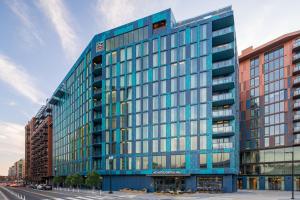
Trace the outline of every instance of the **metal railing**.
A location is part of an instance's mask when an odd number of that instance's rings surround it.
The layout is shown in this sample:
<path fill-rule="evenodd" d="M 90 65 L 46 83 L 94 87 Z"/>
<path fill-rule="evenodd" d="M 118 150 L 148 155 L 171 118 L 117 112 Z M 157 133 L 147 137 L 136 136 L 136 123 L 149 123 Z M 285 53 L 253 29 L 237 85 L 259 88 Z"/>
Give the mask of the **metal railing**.
<path fill-rule="evenodd" d="M 293 57 L 293 60 L 296 60 L 300 58 L 300 53 L 297 53 L 299 54 L 295 54 Z"/>

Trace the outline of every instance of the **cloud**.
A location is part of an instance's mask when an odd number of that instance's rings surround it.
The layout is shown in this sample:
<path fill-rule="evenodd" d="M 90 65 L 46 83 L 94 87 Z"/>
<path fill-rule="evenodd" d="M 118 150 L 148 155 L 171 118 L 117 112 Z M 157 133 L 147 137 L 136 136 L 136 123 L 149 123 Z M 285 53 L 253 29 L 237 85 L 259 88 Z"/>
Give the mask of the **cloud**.
<path fill-rule="evenodd" d="M 0 121 L 0 164 L 1 162 L 0 169 L 0 174 L 7 174 L 8 167 L 21 158 L 24 157 L 25 141 L 25 135 L 24 126 L 20 124 L 8 122 Z"/>
<path fill-rule="evenodd" d="M 15 101 L 10 101 L 8 104 L 9 106 L 14 107 L 17 105 Z"/>
<path fill-rule="evenodd" d="M 63 1 L 59 0 L 38 0 L 39 4 L 38 5 L 47 18 L 51 21 L 52 25 L 59 37 L 62 46 L 69 59 L 73 61 L 75 60 L 78 55 L 80 49 L 79 48 L 79 40 L 77 35 L 75 31 L 72 27 L 71 20 L 69 13 L 64 4 Z"/>
<path fill-rule="evenodd" d="M 23 68 L 23 67 L 16 64 L 9 58 L 5 56 L 0 54 L 0 80 L 1 80 L 9 85 L 17 91 L 22 95 L 26 97 L 33 102 L 39 104 L 45 99 L 45 95 L 40 91 L 34 83 L 33 79 L 32 78 Z"/>
<path fill-rule="evenodd" d="M 6 3 L 11 10 L 19 19 L 25 28 L 26 30 L 20 31 L 23 33 L 21 34 L 25 40 L 26 41 L 30 43 L 28 44 L 34 44 L 31 41 L 30 35 L 36 39 L 39 43 L 43 45 L 44 43 L 43 39 L 41 38 L 37 28 L 36 27 L 33 22 L 33 18 L 29 13 L 29 9 L 27 5 L 22 1 L 14 0 L 9 0 L 11 1 L 6 1 Z"/>
<path fill-rule="evenodd" d="M 98 0 L 95 8 L 96 18 L 97 20 L 102 19 L 99 25 L 105 28 L 106 30 L 111 29 L 116 27 L 130 22 L 146 16 L 163 10 L 171 7 L 174 8 L 178 6 L 180 1 L 176 0 L 163 0 L 165 1 L 157 0 L 146 0 L 142 1 L 138 0 Z"/>

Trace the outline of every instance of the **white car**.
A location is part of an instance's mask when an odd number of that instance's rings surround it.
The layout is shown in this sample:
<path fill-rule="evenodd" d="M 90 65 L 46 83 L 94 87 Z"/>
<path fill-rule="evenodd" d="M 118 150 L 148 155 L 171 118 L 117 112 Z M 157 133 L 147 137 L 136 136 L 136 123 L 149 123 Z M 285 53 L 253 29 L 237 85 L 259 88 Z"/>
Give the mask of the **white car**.
<path fill-rule="evenodd" d="M 39 190 L 43 190 L 44 188 L 44 186 L 45 185 L 41 184 L 37 186 L 38 191 Z"/>

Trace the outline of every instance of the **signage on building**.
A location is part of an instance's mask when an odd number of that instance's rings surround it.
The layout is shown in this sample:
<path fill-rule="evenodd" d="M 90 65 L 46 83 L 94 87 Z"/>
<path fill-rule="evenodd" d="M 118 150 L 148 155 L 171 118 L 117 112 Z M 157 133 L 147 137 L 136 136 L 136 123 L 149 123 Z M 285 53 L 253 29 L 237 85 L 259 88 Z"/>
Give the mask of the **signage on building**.
<path fill-rule="evenodd" d="M 183 176 L 189 176 L 189 174 L 183 174 L 182 172 L 178 171 L 155 171 L 154 170 L 153 175 L 159 176 L 157 175 L 164 176 L 174 176 L 178 175 Z"/>
<path fill-rule="evenodd" d="M 102 41 L 98 42 L 96 44 L 96 53 L 104 50 L 104 42 Z"/>

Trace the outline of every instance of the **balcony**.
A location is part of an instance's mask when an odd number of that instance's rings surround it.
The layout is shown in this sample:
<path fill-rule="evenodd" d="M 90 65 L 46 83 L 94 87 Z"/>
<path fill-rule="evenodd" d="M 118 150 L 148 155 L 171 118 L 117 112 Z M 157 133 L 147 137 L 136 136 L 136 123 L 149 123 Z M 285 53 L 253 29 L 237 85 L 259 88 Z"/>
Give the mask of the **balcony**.
<path fill-rule="evenodd" d="M 95 99 L 100 99 L 102 94 L 102 93 L 101 89 L 94 89 L 94 94 L 93 94 Z"/>
<path fill-rule="evenodd" d="M 226 108 L 228 109 L 221 109 L 213 110 L 212 113 L 213 119 L 214 121 L 227 120 L 233 120 L 234 118 L 233 112 L 231 108 Z"/>
<path fill-rule="evenodd" d="M 234 98 L 232 93 L 231 92 L 229 93 L 216 94 L 212 96 L 213 101 L 212 104 L 213 106 L 217 106 L 230 105 L 234 104 Z"/>
<path fill-rule="evenodd" d="M 226 75 L 230 74 L 234 72 L 234 59 L 230 59 L 226 60 L 213 63 L 212 70 L 212 74 L 213 76 Z"/>
<path fill-rule="evenodd" d="M 233 26 L 229 26 L 231 27 L 228 27 L 214 31 L 212 33 L 212 46 L 217 46 L 225 43 L 229 43 L 234 41 L 234 30 Z"/>
<path fill-rule="evenodd" d="M 93 157 L 96 158 L 102 157 L 101 152 L 94 152 Z"/>
<path fill-rule="evenodd" d="M 93 132 L 96 133 L 100 133 L 101 131 L 101 126 L 99 125 L 95 125 L 97 126 L 94 126 Z"/>
<path fill-rule="evenodd" d="M 224 137 L 233 136 L 234 134 L 234 130 L 232 126 L 218 126 L 214 127 L 213 125 L 213 138 Z"/>
<path fill-rule="evenodd" d="M 102 120 L 102 116 L 100 112 L 94 112 L 94 123 L 97 122 L 95 123 L 100 123 Z"/>
<path fill-rule="evenodd" d="M 299 39 L 295 40 L 295 41 L 293 45 L 293 52 L 296 52 L 300 50 L 300 39 Z"/>
<path fill-rule="evenodd" d="M 300 85 L 300 77 L 296 77 L 293 82 L 293 87 L 299 87 Z"/>
<path fill-rule="evenodd" d="M 234 22 L 233 15 L 230 15 L 228 16 L 214 20 L 212 23 L 212 31 L 214 32 L 218 30 L 223 29 L 227 27 L 233 26 L 234 24 Z"/>
<path fill-rule="evenodd" d="M 298 87 L 297 89 L 293 91 L 293 99 L 296 99 L 300 98 L 300 90 Z"/>
<path fill-rule="evenodd" d="M 297 75 L 300 74 L 300 64 L 298 64 L 294 67 L 293 71 L 293 75 Z"/>
<path fill-rule="evenodd" d="M 212 48 L 212 53 L 213 53 L 212 57 L 212 61 L 214 62 L 218 62 L 219 61 L 228 59 L 233 57 L 234 55 L 234 43 L 232 42 L 230 43 L 228 43 L 217 46 Z"/>
<path fill-rule="evenodd" d="M 299 100 L 295 100 L 297 101 L 294 101 L 293 110 L 299 110 L 300 108 L 300 101 Z"/>
<path fill-rule="evenodd" d="M 296 53 L 298 54 L 294 54 L 293 57 L 293 64 L 300 62 L 300 53 Z"/>
<path fill-rule="evenodd" d="M 293 117 L 293 121 L 295 122 L 300 121 L 300 114 L 298 110 L 297 113 L 296 111 Z"/>
<path fill-rule="evenodd" d="M 94 79 L 93 85 L 99 87 L 101 87 L 102 83 L 101 85 L 102 81 L 102 77 L 100 76 L 95 76 Z"/>
<path fill-rule="evenodd" d="M 293 129 L 293 133 L 299 133 L 300 131 L 300 126 L 294 126 Z"/>
<path fill-rule="evenodd" d="M 102 73 L 102 65 L 100 64 L 94 64 L 94 71 L 93 71 L 95 76 L 99 76 L 100 75 L 101 77 Z"/>
<path fill-rule="evenodd" d="M 212 82 L 212 88 L 213 92 L 218 91 L 233 89 L 234 87 L 234 81 L 232 76 L 228 76 L 224 77 L 214 78 Z"/>
<path fill-rule="evenodd" d="M 100 101 L 94 101 L 94 110 L 99 111 L 101 111 L 102 102 Z"/>

